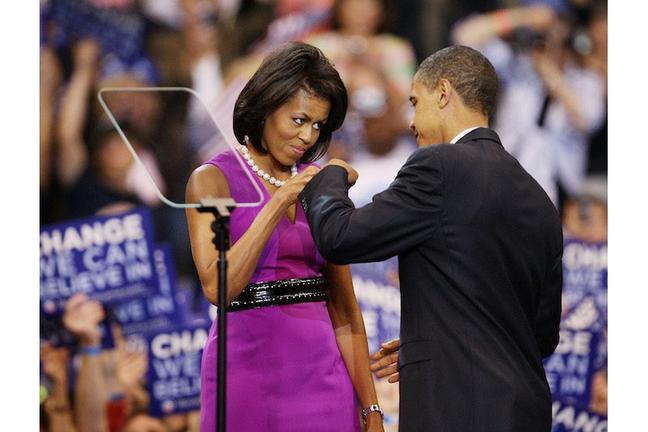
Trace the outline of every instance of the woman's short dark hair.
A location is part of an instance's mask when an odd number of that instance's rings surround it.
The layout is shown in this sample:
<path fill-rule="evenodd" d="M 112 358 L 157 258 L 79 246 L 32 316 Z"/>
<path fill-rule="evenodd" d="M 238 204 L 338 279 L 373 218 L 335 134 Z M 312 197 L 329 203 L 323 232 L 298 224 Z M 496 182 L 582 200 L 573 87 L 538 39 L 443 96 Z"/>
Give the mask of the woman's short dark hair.
<path fill-rule="evenodd" d="M 327 122 L 322 125 L 317 143 L 301 157 L 301 162 L 311 162 L 323 156 L 327 151 L 333 132 L 341 126 L 345 117 L 348 103 L 346 89 L 337 71 L 318 48 L 301 42 L 292 42 L 270 53 L 241 92 L 234 107 L 233 120 L 234 135 L 241 144 L 247 134 L 251 144 L 262 153 L 266 152 L 262 145 L 262 136 L 265 119 L 302 89 L 330 102 L 330 109 Z"/>

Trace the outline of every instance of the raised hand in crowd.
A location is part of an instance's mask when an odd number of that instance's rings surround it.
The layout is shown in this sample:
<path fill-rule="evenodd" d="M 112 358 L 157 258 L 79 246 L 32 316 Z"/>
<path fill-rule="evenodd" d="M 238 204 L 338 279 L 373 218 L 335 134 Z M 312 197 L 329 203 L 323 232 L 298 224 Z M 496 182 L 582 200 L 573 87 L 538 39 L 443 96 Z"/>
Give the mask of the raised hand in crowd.
<path fill-rule="evenodd" d="M 577 22 L 545 5 L 534 5 L 499 10 L 494 12 L 469 17 L 455 24 L 451 37 L 454 44 L 469 46 L 482 52 L 488 57 L 497 72 L 500 84 L 497 108 L 493 116 L 493 126 L 500 136 L 506 137 L 506 148 L 542 187 L 557 206 L 561 205 L 560 189 L 564 190 L 566 196 L 577 196 L 583 187 L 588 160 L 589 134 L 593 133 L 605 117 L 605 83 L 597 71 L 588 67 L 584 59 L 585 51 L 581 47 L 583 36 L 591 43 L 591 38 L 585 35 Z"/>
<path fill-rule="evenodd" d="M 556 20 L 556 15 L 551 7 L 543 4 L 536 4 L 529 6 L 523 6 L 506 9 L 501 9 L 493 12 L 470 17 L 457 24 L 451 34 L 454 43 L 474 47 L 481 46 L 496 37 L 505 37 L 515 30 L 521 28 L 527 28 L 540 33 L 546 32 Z"/>
<path fill-rule="evenodd" d="M 91 39 L 81 39 L 75 44 L 73 51 L 75 70 L 84 70 L 88 68 L 91 70 L 95 69 L 98 64 L 101 52 L 101 48 L 97 42 Z"/>
<path fill-rule="evenodd" d="M 220 141 L 216 145 L 212 142 L 214 131 L 213 121 L 209 110 L 204 108 L 203 103 L 209 107 L 216 107 L 221 106 L 221 100 L 225 86 L 221 66 L 220 55 L 217 45 L 219 31 L 215 23 L 210 20 L 206 20 L 201 17 L 205 12 L 200 6 L 205 4 L 204 0 L 182 0 L 180 3 L 183 14 L 183 26 L 182 30 L 185 58 L 191 77 L 191 87 L 201 98 L 190 97 L 187 115 L 187 145 L 194 151 L 199 162 L 209 156 L 202 155 L 206 148 L 210 148 L 207 154 L 212 155 L 212 145 L 220 146 Z"/>
<path fill-rule="evenodd" d="M 214 23 L 204 19 L 205 11 L 205 5 L 210 3 L 203 0 L 182 0 L 180 3 L 183 13 L 184 24 L 183 29 L 183 34 L 186 52 L 189 57 L 190 64 L 194 65 L 206 56 L 215 55 L 217 51 L 217 29 Z"/>
<path fill-rule="evenodd" d="M 90 300 L 86 294 L 77 293 L 67 301 L 63 318 L 63 325 L 78 338 L 81 347 L 80 351 L 81 363 L 78 373 L 75 391 L 75 416 L 78 429 L 85 432 L 104 432 L 108 430 L 106 415 L 107 394 L 100 356 L 101 350 L 100 343 L 101 339 L 100 322 L 104 319 L 105 315 L 102 305 L 98 302 Z"/>
<path fill-rule="evenodd" d="M 145 386 L 146 373 L 148 368 L 148 358 L 146 352 L 137 349 L 129 346 L 126 342 L 118 324 L 112 325 L 112 332 L 116 348 L 112 351 L 117 385 L 125 391 L 129 409 L 127 411 L 131 413 L 147 411 L 150 398 Z"/>
<path fill-rule="evenodd" d="M 57 158 L 58 174 L 64 187 L 69 187 L 75 183 L 87 166 L 89 157 L 83 138 L 83 130 L 88 114 L 88 96 L 94 85 L 101 51 L 99 46 L 95 41 L 88 39 L 82 39 L 76 43 L 73 49 L 74 70 L 62 101 L 57 129 L 57 136 L 59 145 Z"/>
<path fill-rule="evenodd" d="M 543 49 L 534 49 L 531 54 L 532 61 L 536 72 L 542 81 L 549 94 L 564 105 L 570 121 L 576 128 L 582 131 L 587 131 L 587 125 L 581 111 L 581 103 L 577 94 L 570 86 L 560 68 L 556 55 L 552 55 Z"/>
<path fill-rule="evenodd" d="M 76 336 L 82 347 L 96 346 L 100 343 L 101 335 L 99 324 L 105 317 L 105 313 L 102 306 L 99 302 L 90 300 L 86 294 L 81 293 L 77 293 L 68 300 L 65 306 L 65 311 L 63 317 L 63 323 L 65 327 Z"/>
<path fill-rule="evenodd" d="M 53 49 L 47 46 L 42 46 L 40 53 L 40 162 L 40 186 L 41 190 L 45 189 L 49 186 L 51 163 L 51 159 L 53 148 L 54 114 L 54 108 L 56 93 L 60 86 L 62 75 L 60 64 Z"/>
<path fill-rule="evenodd" d="M 536 42 L 529 51 L 536 72 L 542 81 L 549 94 L 564 105 L 571 122 L 576 128 L 583 131 L 587 130 L 587 125 L 582 115 L 582 110 L 577 94 L 567 81 L 561 69 L 560 63 L 566 57 L 562 54 L 564 43 L 558 43 L 564 41 L 569 30 L 568 25 L 560 20 L 552 8 L 542 4 L 517 7 L 497 11 L 469 18 L 459 23 L 455 28 L 452 36 L 455 43 L 475 47 L 480 47 L 497 37 L 506 37 L 515 30 L 523 28 L 532 30 L 543 36 L 540 41 Z"/>
<path fill-rule="evenodd" d="M 398 382 L 400 378 L 398 370 L 399 350 L 401 342 L 400 339 L 395 339 L 381 344 L 381 348 L 370 356 L 373 363 L 370 366 L 371 371 L 379 378 L 388 377 L 388 382 L 393 383 Z"/>
<path fill-rule="evenodd" d="M 117 350 L 117 370 L 116 368 L 117 377 L 121 384 L 128 388 L 133 388 L 141 385 L 146 373 L 148 366 L 147 358 L 145 353 L 136 351 L 131 351 L 125 348 L 121 348 Z"/>
<path fill-rule="evenodd" d="M 73 418 L 69 395 L 68 378 L 69 352 L 67 348 L 57 348 L 50 346 L 45 346 L 41 348 L 41 357 L 43 365 L 43 369 L 46 376 L 50 381 L 52 385 L 44 406 L 48 422 L 48 432 L 72 432 L 76 431 Z"/>

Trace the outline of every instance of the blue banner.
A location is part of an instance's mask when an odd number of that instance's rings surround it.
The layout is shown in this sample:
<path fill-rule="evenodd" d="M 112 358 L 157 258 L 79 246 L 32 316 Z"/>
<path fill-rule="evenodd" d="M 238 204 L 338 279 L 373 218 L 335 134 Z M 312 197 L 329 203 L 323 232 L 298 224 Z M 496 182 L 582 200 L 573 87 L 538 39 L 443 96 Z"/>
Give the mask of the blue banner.
<path fill-rule="evenodd" d="M 354 290 L 362 313 L 368 340 L 369 351 L 373 352 L 379 349 L 381 343 L 399 337 L 400 331 L 400 293 L 398 277 L 398 261 L 395 257 L 383 262 L 360 264 L 355 264 L 351 266 L 353 278 Z"/>
<path fill-rule="evenodd" d="M 555 400 L 552 405 L 552 412 L 553 424 L 551 432 L 607 432 L 607 416 L 599 415 L 581 407 L 558 400 Z"/>
<path fill-rule="evenodd" d="M 176 296 L 176 300 L 183 322 L 188 325 L 207 327 L 211 325 L 212 321 L 216 318 L 217 308 L 209 302 L 203 294 L 200 282 L 194 283 L 189 280 L 184 280 L 180 285 Z"/>
<path fill-rule="evenodd" d="M 560 341 L 553 355 L 544 361 L 545 370 L 552 394 L 553 399 L 564 400 L 584 406 L 588 406 L 591 396 L 591 390 L 592 378 L 596 370 L 594 362 L 598 352 L 599 333 L 588 330 L 578 330 L 560 329 Z"/>
<path fill-rule="evenodd" d="M 150 414 L 157 417 L 171 414 L 191 411 L 200 409 L 200 366 L 203 349 L 207 341 L 209 331 L 208 327 L 179 324 L 171 331 L 153 333 L 147 334 L 147 340 L 149 360 L 148 377 L 148 383 L 150 394 Z"/>
<path fill-rule="evenodd" d="M 40 235 L 40 297 L 41 307 L 44 312 L 52 314 L 62 310 L 67 299 L 77 292 L 84 292 L 91 298 L 100 302 L 104 305 L 113 305 L 122 301 L 152 294 L 157 283 L 153 259 L 153 228 L 149 210 L 143 208 L 116 215 L 70 221 L 65 223 L 41 227 Z"/>
<path fill-rule="evenodd" d="M 51 0 L 47 6 L 46 12 L 41 18 L 45 23 L 45 28 L 52 28 L 51 43 L 58 47 L 72 44 L 76 39 L 88 37 L 97 40 L 101 45 L 103 51 L 115 54 L 125 63 L 132 64 L 141 58 L 144 52 L 144 46 L 146 25 L 142 16 L 132 5 L 121 9 L 110 7 L 98 7 L 88 0 Z"/>
<path fill-rule="evenodd" d="M 598 371 L 604 371 L 607 363 L 607 242 L 594 243 L 567 237 L 565 240 L 563 258 L 563 316 L 561 320 L 560 341 L 555 353 L 544 361 L 545 369 L 555 405 L 570 404 L 561 416 L 555 417 L 554 426 L 556 431 L 571 430 L 595 430 L 580 427 L 578 422 L 583 422 L 587 415 L 584 411 L 578 415 L 575 407 L 589 407 L 593 394 L 593 378 Z M 572 427 L 569 420 L 571 414 L 582 420 L 574 421 L 576 426 Z"/>
<path fill-rule="evenodd" d="M 566 311 L 570 310 L 588 296 L 593 297 L 597 307 L 601 312 L 606 323 L 607 321 L 607 262 L 608 250 L 607 243 L 597 243 L 587 242 L 566 237 L 564 245 L 563 262 L 563 304 Z"/>
<path fill-rule="evenodd" d="M 145 296 L 135 298 L 121 302 L 112 309 L 113 315 L 121 325 L 124 335 L 164 330 L 172 328 L 174 324 L 182 320 L 179 308 L 176 303 L 176 296 L 177 292 L 175 266 L 169 246 L 158 246 L 153 253 L 153 261 L 156 278 L 155 292 Z"/>

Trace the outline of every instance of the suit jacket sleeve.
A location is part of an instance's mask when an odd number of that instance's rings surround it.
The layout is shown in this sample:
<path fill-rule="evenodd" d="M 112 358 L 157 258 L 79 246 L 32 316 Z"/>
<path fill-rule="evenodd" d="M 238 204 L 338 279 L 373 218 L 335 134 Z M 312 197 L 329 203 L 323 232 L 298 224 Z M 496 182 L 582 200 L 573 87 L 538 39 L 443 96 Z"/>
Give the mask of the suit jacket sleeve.
<path fill-rule="evenodd" d="M 536 317 L 536 338 L 542 358 L 547 357 L 553 353 L 559 341 L 559 329 L 561 314 L 562 288 L 562 245 L 560 246 L 560 252 L 550 265 L 543 291 L 540 294 L 538 309 Z"/>
<path fill-rule="evenodd" d="M 442 176 L 439 159 L 433 149 L 428 148 L 417 151 L 410 157 L 388 189 L 374 196 L 373 202 L 357 210 L 348 196 L 347 172 L 343 168 L 335 166 L 326 167 L 312 179 L 300 195 L 300 200 L 308 219 L 314 239 L 322 255 L 329 261 L 340 264 L 379 261 L 404 252 L 420 244 L 432 235 L 440 222 L 442 197 L 441 192 Z"/>

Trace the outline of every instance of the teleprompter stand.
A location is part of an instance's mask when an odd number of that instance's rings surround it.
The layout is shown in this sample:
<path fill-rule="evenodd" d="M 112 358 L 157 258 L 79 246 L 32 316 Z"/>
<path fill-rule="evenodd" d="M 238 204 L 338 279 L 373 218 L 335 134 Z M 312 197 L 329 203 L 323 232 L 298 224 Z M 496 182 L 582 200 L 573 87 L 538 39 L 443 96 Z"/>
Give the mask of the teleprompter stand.
<path fill-rule="evenodd" d="M 226 400 L 226 332 L 227 278 L 227 258 L 226 254 L 230 247 L 229 232 L 230 212 L 235 208 L 236 204 L 232 198 L 209 198 L 200 200 L 201 205 L 197 210 L 202 213 L 213 213 L 215 220 L 211 223 L 211 228 L 214 235 L 212 241 L 218 252 L 218 335 L 217 358 L 217 402 L 216 407 L 217 419 L 216 432 L 225 432 Z"/>

